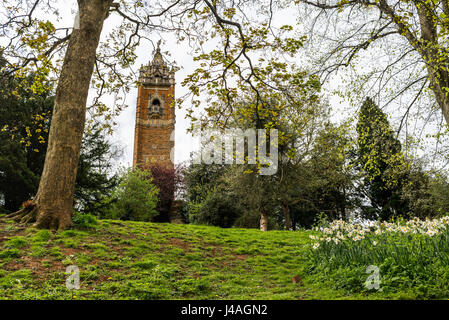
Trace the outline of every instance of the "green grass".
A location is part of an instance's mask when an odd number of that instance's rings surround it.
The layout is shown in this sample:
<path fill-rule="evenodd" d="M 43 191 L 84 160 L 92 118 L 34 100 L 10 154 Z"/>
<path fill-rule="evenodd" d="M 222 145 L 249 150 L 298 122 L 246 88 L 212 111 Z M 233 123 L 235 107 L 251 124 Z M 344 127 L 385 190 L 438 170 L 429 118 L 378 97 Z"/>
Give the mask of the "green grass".
<path fill-rule="evenodd" d="M 307 254 L 310 244 L 309 231 L 275 231 L 263 232 L 253 229 L 226 229 L 204 226 L 102 220 L 93 229 L 73 230 L 57 233 L 31 228 L 23 229 L 12 223 L 0 222 L 0 298 L 7 299 L 300 299 L 361 299 L 402 298 L 398 295 L 390 295 L 380 292 L 351 293 L 343 287 L 337 288 L 323 276 L 310 272 Z M 68 265 L 77 265 L 80 271 L 81 290 L 69 291 L 64 284 L 68 275 L 65 271 Z M 291 282 L 294 276 L 300 276 L 299 284 Z"/>

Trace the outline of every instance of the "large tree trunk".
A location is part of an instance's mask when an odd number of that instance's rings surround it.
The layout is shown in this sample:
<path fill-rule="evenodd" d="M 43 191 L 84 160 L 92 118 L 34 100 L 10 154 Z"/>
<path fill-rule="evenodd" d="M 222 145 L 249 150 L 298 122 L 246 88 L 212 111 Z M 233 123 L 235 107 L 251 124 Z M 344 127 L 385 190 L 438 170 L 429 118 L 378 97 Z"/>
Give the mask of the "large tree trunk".
<path fill-rule="evenodd" d="M 261 212 L 260 225 L 260 230 L 263 231 L 268 231 L 268 217 L 266 213 L 265 212 Z"/>
<path fill-rule="evenodd" d="M 286 230 L 290 230 L 292 226 L 291 218 L 290 213 L 290 212 L 288 204 L 284 204 L 283 207 L 285 222 L 285 226 Z"/>
<path fill-rule="evenodd" d="M 76 176 L 85 122 L 87 97 L 94 66 L 96 53 L 104 21 L 108 14 L 112 0 L 78 0 L 79 12 L 79 28 L 73 30 L 69 42 L 56 91 L 55 102 L 50 131 L 48 145 L 44 167 L 36 197 L 20 211 L 11 216 L 22 222 L 35 222 L 36 227 L 62 230 L 72 225 L 73 200 Z"/>

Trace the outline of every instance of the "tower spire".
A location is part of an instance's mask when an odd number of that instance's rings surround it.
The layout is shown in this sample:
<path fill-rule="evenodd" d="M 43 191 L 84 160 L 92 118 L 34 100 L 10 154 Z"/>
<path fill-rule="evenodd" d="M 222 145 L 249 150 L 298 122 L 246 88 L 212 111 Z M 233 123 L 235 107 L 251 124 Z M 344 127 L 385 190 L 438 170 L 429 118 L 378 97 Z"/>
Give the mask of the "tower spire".
<path fill-rule="evenodd" d="M 146 84 L 156 83 L 159 85 L 170 85 L 174 84 L 174 76 L 175 70 L 169 68 L 161 52 L 161 39 L 157 43 L 157 47 L 152 60 L 150 60 L 147 66 L 144 66 L 140 69 L 139 82 Z"/>
<path fill-rule="evenodd" d="M 161 41 L 160 39 L 157 43 L 157 46 L 155 54 L 151 63 L 154 66 L 158 67 L 165 66 L 166 68 L 166 64 L 161 53 L 160 47 Z"/>

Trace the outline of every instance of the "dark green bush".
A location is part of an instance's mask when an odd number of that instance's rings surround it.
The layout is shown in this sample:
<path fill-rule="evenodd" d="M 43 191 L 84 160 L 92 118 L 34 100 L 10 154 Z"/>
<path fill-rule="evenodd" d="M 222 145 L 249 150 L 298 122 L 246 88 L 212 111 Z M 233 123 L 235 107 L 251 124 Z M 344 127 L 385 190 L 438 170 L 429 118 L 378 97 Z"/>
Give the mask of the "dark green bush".
<path fill-rule="evenodd" d="M 237 219 L 242 213 L 242 209 L 232 195 L 219 193 L 211 193 L 204 202 L 199 205 L 190 217 L 191 222 L 199 224 L 205 224 L 227 228 L 232 227 Z"/>

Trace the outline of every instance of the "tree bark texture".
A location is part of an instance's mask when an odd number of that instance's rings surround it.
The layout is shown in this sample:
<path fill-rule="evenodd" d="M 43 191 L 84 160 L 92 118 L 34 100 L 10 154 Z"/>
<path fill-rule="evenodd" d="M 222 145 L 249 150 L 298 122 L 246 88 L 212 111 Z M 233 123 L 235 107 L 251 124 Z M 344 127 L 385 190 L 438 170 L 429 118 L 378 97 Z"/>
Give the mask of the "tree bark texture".
<path fill-rule="evenodd" d="M 290 214 L 290 210 L 288 204 L 284 204 L 283 207 L 285 223 L 285 226 L 286 230 L 290 230 L 292 226 L 291 216 Z"/>
<path fill-rule="evenodd" d="M 260 230 L 263 231 L 268 231 L 268 217 L 266 213 L 262 212 L 261 211 L 260 226 Z"/>
<path fill-rule="evenodd" d="M 70 37 L 56 91 L 55 100 L 44 167 L 36 197 L 21 210 L 11 215 L 11 217 L 23 223 L 34 222 L 36 227 L 62 230 L 72 226 L 71 215 L 72 217 L 75 183 L 86 116 L 86 106 L 89 88 L 95 62 L 96 54 L 104 21 L 108 14 L 112 0 L 78 0 L 79 12 L 79 28 L 74 28 Z"/>

